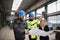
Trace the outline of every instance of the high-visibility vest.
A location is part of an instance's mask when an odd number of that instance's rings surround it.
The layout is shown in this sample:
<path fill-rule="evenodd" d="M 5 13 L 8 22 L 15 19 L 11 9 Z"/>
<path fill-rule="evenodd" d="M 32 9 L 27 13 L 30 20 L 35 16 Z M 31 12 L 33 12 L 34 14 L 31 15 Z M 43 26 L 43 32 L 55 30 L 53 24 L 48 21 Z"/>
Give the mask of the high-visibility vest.
<path fill-rule="evenodd" d="M 37 18 L 36 20 L 30 21 L 27 22 L 27 28 L 29 29 L 33 28 L 37 28 L 37 24 L 38 20 Z M 35 35 L 31 35 L 32 40 L 33 39 L 37 37 Z"/>

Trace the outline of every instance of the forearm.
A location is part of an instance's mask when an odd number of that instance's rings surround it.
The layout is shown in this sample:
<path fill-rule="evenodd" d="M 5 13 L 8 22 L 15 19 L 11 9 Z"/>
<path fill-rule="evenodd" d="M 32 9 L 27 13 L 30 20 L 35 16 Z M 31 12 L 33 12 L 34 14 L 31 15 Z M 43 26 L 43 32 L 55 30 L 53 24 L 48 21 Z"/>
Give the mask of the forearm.
<path fill-rule="evenodd" d="M 60 30 L 53 30 L 56 32 L 60 32 Z"/>

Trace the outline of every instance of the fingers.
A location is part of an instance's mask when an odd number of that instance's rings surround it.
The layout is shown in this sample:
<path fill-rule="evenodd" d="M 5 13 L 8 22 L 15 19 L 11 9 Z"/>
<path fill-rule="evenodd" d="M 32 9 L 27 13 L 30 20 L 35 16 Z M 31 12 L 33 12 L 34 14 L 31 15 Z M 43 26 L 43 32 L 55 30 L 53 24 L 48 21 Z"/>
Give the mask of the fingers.
<path fill-rule="evenodd" d="M 28 35 L 29 33 L 30 32 L 25 32 L 25 35 Z"/>
<path fill-rule="evenodd" d="M 25 35 L 29 34 L 29 31 L 27 30 L 25 30 Z"/>

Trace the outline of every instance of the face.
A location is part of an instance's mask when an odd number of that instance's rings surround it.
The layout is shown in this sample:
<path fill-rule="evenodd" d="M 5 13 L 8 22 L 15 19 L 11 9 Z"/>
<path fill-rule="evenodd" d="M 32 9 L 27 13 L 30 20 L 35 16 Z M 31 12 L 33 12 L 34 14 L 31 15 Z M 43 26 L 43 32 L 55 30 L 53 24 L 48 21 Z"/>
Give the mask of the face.
<path fill-rule="evenodd" d="M 31 20 L 33 20 L 35 18 L 32 16 L 28 18 Z"/>
<path fill-rule="evenodd" d="M 40 21 L 41 28 L 42 27 L 46 26 L 45 25 L 45 21 Z"/>
<path fill-rule="evenodd" d="M 42 28 L 43 27 L 45 26 L 45 21 L 44 20 L 40 20 L 40 24 Z"/>
<path fill-rule="evenodd" d="M 23 20 L 24 18 L 24 16 L 19 15 L 19 17 L 18 15 L 19 19 Z"/>

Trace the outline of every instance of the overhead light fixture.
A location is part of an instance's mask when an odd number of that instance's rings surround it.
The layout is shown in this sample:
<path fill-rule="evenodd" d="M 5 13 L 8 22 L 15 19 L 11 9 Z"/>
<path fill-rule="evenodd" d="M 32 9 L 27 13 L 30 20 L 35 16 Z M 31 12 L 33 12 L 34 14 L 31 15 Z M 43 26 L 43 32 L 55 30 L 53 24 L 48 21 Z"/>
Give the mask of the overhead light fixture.
<path fill-rule="evenodd" d="M 22 2 L 22 0 L 13 0 L 12 11 L 14 11 L 18 10 L 18 9 Z"/>
<path fill-rule="evenodd" d="M 13 21 L 10 21 L 10 23 L 13 23 Z"/>
<path fill-rule="evenodd" d="M 15 15 L 15 12 L 11 12 L 11 15 Z"/>

